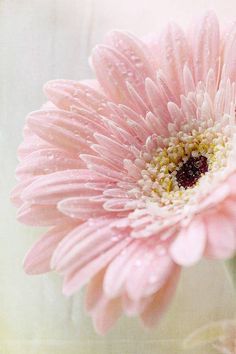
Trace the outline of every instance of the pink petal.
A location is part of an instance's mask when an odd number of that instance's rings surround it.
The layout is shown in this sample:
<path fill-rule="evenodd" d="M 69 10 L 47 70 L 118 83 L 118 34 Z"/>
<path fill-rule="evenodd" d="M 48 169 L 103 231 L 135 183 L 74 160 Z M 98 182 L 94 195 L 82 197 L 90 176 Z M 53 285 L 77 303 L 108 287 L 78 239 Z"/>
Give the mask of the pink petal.
<path fill-rule="evenodd" d="M 50 263 L 52 255 L 59 243 L 75 226 L 69 222 L 62 225 L 58 225 L 49 231 L 35 243 L 33 247 L 29 251 L 26 256 L 24 262 L 24 268 L 27 274 L 39 274 L 47 272 L 51 270 Z"/>
<path fill-rule="evenodd" d="M 122 180 L 124 177 L 123 169 L 121 166 L 124 164 L 121 164 L 122 160 L 118 160 L 116 166 L 114 166 L 115 161 L 113 161 L 114 156 L 109 152 L 109 150 L 101 148 L 99 145 L 93 145 L 92 148 L 102 156 L 96 156 L 85 154 L 81 154 L 80 157 L 86 164 L 89 169 L 103 176 L 104 176 L 104 180 L 106 180 L 112 183 L 116 182 L 118 180 Z M 111 155 L 111 159 L 109 161 L 109 154 Z M 120 166 L 120 169 L 116 167 Z"/>
<path fill-rule="evenodd" d="M 189 266 L 194 264 L 199 261 L 202 256 L 204 252 L 206 241 L 206 230 L 203 222 L 199 217 L 191 221 L 188 227 L 182 229 L 177 236 L 170 247 L 170 253 L 173 260 L 178 264 L 184 266 Z"/>
<path fill-rule="evenodd" d="M 153 133 L 155 133 L 159 136 L 163 136 L 164 137 L 169 135 L 168 128 L 165 122 L 160 118 L 156 116 L 150 112 L 149 112 L 146 117 L 146 121 L 149 127 L 152 129 Z"/>
<path fill-rule="evenodd" d="M 162 90 L 157 85 L 155 82 L 148 78 L 147 78 L 145 82 L 145 86 L 148 99 L 152 108 L 153 113 L 159 117 L 165 122 L 169 122 L 170 119 L 169 114 L 167 108 L 167 104 L 171 99 L 171 98 L 163 94 Z"/>
<path fill-rule="evenodd" d="M 148 297 L 141 299 L 137 301 L 132 300 L 126 295 L 128 294 L 123 294 L 122 299 L 122 304 L 124 313 L 128 316 L 137 316 L 144 312 L 145 309 L 149 304 L 152 300 L 152 297 Z"/>
<path fill-rule="evenodd" d="M 103 304 L 101 304 L 99 308 L 92 314 L 93 322 L 96 332 L 101 335 L 105 335 L 118 319 L 122 313 L 122 308 L 121 301 L 118 297 L 118 299 L 108 300 L 104 298 Z"/>
<path fill-rule="evenodd" d="M 85 127 L 82 123 L 81 125 L 76 118 L 76 114 L 65 111 L 55 110 L 49 110 L 47 111 L 40 111 L 32 112 L 28 117 L 27 122 L 30 128 L 42 139 L 52 144 L 71 152 L 85 152 L 89 151 L 88 143 L 86 139 L 88 135 L 92 139 L 94 131 L 90 126 Z"/>
<path fill-rule="evenodd" d="M 104 169 L 104 165 L 110 165 L 112 169 L 110 174 L 108 172 L 108 175 L 114 176 L 117 180 L 122 178 L 123 168 L 123 159 L 115 154 L 112 149 L 113 148 L 109 149 L 100 145 L 94 143 L 91 147 L 94 152 L 100 157 L 101 155 L 101 159 L 102 163 L 99 170 L 96 166 L 96 171 L 101 170 L 101 172 L 99 173 L 103 173 L 103 172 L 101 168 L 103 167 Z M 117 170 L 122 170 L 120 174 Z M 116 168 L 114 168 L 112 167 L 116 164 Z M 107 174 L 105 171 L 106 167 L 105 166 L 104 173 Z M 120 165 L 120 169 L 117 168 Z M 81 156 L 85 155 L 86 154 L 82 154 Z"/>
<path fill-rule="evenodd" d="M 119 234 L 117 230 L 113 230 L 111 225 L 111 221 L 108 219 L 105 224 L 103 219 L 102 221 L 101 219 L 100 226 L 98 221 L 93 223 L 97 226 L 96 230 L 93 225 L 90 228 L 90 233 L 85 236 L 86 229 L 87 225 L 85 224 L 75 230 L 73 230 L 71 234 L 69 234 L 65 240 L 61 243 L 56 251 L 52 261 L 53 266 L 57 271 L 66 273 L 71 272 L 76 269 L 77 271 L 98 256 L 107 251 L 114 246 L 123 239 L 125 238 L 125 235 Z M 73 247 L 70 246 L 73 244 Z"/>
<path fill-rule="evenodd" d="M 196 89 L 195 83 L 194 81 L 193 74 L 188 65 L 184 65 L 183 74 L 183 78 L 185 93 L 187 96 L 189 92 L 194 92 Z"/>
<path fill-rule="evenodd" d="M 28 203 L 24 203 L 18 211 L 17 215 L 17 219 L 21 222 L 32 226 L 47 226 L 56 225 L 63 222 L 64 220 L 65 222 L 69 219 L 63 215 L 60 211 L 58 211 L 56 207 L 51 205 L 32 205 Z"/>
<path fill-rule="evenodd" d="M 168 82 L 171 86 L 176 95 L 177 99 L 180 95 L 184 93 L 184 88 L 183 71 L 185 64 L 191 64 L 190 49 L 186 39 L 183 31 L 180 27 L 173 23 L 171 23 L 163 34 L 161 38 L 160 44 L 160 48 L 161 64 L 162 70 L 166 72 Z"/>
<path fill-rule="evenodd" d="M 139 38 L 128 32 L 114 30 L 107 35 L 105 39 L 107 44 L 113 47 L 128 59 L 137 69 L 143 73 L 145 77 L 153 77 L 155 73 L 154 69 L 152 65 L 153 58 L 151 57 L 151 53 L 146 45 Z"/>
<path fill-rule="evenodd" d="M 107 214 L 103 207 L 104 200 L 98 200 L 94 199 L 91 197 L 72 197 L 63 200 L 58 203 L 58 208 L 62 213 L 71 217 L 71 218 L 75 218 L 83 220 L 86 220 L 93 217 L 94 218 Z"/>
<path fill-rule="evenodd" d="M 105 136 L 101 134 L 95 132 L 94 135 L 95 138 L 99 145 L 111 151 L 117 158 L 121 158 L 123 159 L 129 157 L 133 157 L 133 153 L 132 155 L 130 152 L 129 146 L 123 145 L 125 144 L 120 144 L 110 137 Z"/>
<path fill-rule="evenodd" d="M 149 253 L 145 253 L 145 256 L 140 256 L 140 267 L 134 267 L 126 281 L 126 287 L 128 295 L 132 300 L 136 301 L 144 297 L 150 296 L 159 290 L 165 283 L 173 270 L 174 265 L 169 256 L 165 254 L 162 255 L 153 249 Z"/>
<path fill-rule="evenodd" d="M 144 311 L 141 315 L 141 318 L 146 327 L 152 327 L 156 325 L 157 323 L 161 318 L 163 314 L 166 310 L 169 304 L 175 293 L 179 278 L 180 270 L 177 266 L 175 270 L 176 271 L 173 271 L 172 275 L 161 290 L 158 291 L 149 305 Z"/>
<path fill-rule="evenodd" d="M 24 190 L 21 196 L 23 200 L 27 201 L 31 201 L 35 203 L 42 204 L 56 204 L 62 200 L 75 196 L 80 197 L 88 197 L 92 196 L 99 195 L 99 192 L 93 189 L 86 186 L 86 182 L 90 179 L 94 182 L 96 181 L 96 176 L 98 181 L 102 180 L 92 172 L 91 174 L 86 170 L 81 170 L 67 170 L 53 173 L 49 175 L 38 178 L 32 183 L 27 187 Z"/>
<path fill-rule="evenodd" d="M 79 168 L 84 164 L 75 156 L 69 154 L 65 151 L 53 148 L 47 148 L 49 149 L 38 150 L 33 152 L 21 161 L 16 170 L 16 175 L 20 178 L 29 178 L 27 177 L 42 175 L 51 173 L 62 170 Z"/>
<path fill-rule="evenodd" d="M 105 219 L 105 220 L 101 218 L 102 219 L 97 219 L 89 220 L 84 223 L 80 225 L 72 232 L 67 235 L 57 248 L 54 254 L 52 259 L 52 263 L 51 263 L 53 268 L 56 268 L 58 264 L 60 264 L 64 257 L 67 257 L 68 254 L 81 242 L 87 238 L 91 241 L 90 238 L 93 233 L 97 230 L 104 227 L 107 223 L 107 219 Z"/>
<path fill-rule="evenodd" d="M 117 103 L 122 103 L 137 109 L 137 107 L 131 97 L 127 85 L 127 81 L 136 89 L 138 93 L 142 96 L 144 95 L 144 86 L 145 72 L 139 71 L 137 67 L 131 62 L 122 54 L 115 49 L 105 45 L 101 45 L 94 48 L 92 58 L 97 78 L 107 95 Z"/>
<path fill-rule="evenodd" d="M 227 217 L 222 214 L 214 213 L 216 214 L 209 214 L 205 219 L 206 222 L 207 236 L 206 255 L 211 258 L 224 259 L 229 258 L 233 256 L 236 250 L 236 242 L 235 229 L 232 222 L 231 218 Z"/>
<path fill-rule="evenodd" d="M 23 141 L 19 146 L 17 150 L 17 155 L 20 161 L 24 159 L 29 155 L 34 152 L 36 152 L 39 150 L 49 149 L 53 147 L 53 146 L 37 136 L 38 135 L 34 134 L 32 130 L 31 130 L 26 126 L 28 131 L 30 131 L 28 136 L 25 136 Z"/>
<path fill-rule="evenodd" d="M 196 82 L 201 81 L 205 81 L 208 73 L 211 68 L 216 72 L 218 71 L 219 62 L 220 38 L 219 29 L 219 25 L 218 20 L 214 12 L 210 11 L 202 19 L 202 21 L 197 23 L 193 30 L 192 38 L 193 42 L 193 48 L 192 46 L 193 54 L 193 59 L 195 76 Z"/>
<path fill-rule="evenodd" d="M 224 51 L 223 55 L 224 55 L 225 75 L 226 79 L 230 77 L 231 82 L 232 82 L 236 81 L 236 24 L 234 23 L 231 28 L 229 32 L 227 33 L 227 37 L 225 38 Z"/>
<path fill-rule="evenodd" d="M 92 313 L 99 305 L 102 301 L 104 295 L 103 292 L 103 280 L 105 272 L 105 269 L 104 269 L 94 276 L 94 277 L 89 283 L 86 290 L 86 295 L 85 304 L 87 312 Z"/>
<path fill-rule="evenodd" d="M 122 241 L 117 243 L 111 248 L 107 251 L 98 256 L 93 260 L 85 265 L 82 269 L 74 270 L 65 277 L 63 291 L 65 295 L 70 295 L 79 290 L 83 286 L 88 283 L 91 278 L 102 269 L 108 265 L 120 252 L 126 248 L 131 241 L 128 237 Z"/>
<path fill-rule="evenodd" d="M 124 199 L 120 198 L 114 198 L 112 199 L 107 201 L 103 204 L 103 208 L 108 211 L 115 212 L 119 212 L 123 211 L 124 212 L 135 209 L 137 205 L 137 201 L 133 201 L 128 198 Z"/>
<path fill-rule="evenodd" d="M 82 114 L 86 110 L 100 114 L 108 117 L 113 112 L 109 106 L 109 100 L 100 92 L 86 83 L 70 80 L 52 80 L 47 83 L 44 87 L 44 91 L 47 97 L 51 99 L 56 105 L 58 107 L 64 110 L 77 112 Z M 95 86 L 98 86 L 97 81 Z"/>
<path fill-rule="evenodd" d="M 22 199 L 21 195 L 24 190 L 36 179 L 32 177 L 18 183 L 15 188 L 11 191 L 10 197 L 11 201 L 16 207 L 20 207 L 24 202 Z"/>
<path fill-rule="evenodd" d="M 146 248 L 145 245 L 140 242 L 135 240 L 125 249 L 125 251 L 118 255 L 111 263 L 108 267 L 104 279 L 104 291 L 107 297 L 112 298 L 119 296 L 124 292 L 126 280 L 129 275 L 131 270 L 138 256 L 142 255 Z M 114 281 L 115 278 L 115 283 Z"/>

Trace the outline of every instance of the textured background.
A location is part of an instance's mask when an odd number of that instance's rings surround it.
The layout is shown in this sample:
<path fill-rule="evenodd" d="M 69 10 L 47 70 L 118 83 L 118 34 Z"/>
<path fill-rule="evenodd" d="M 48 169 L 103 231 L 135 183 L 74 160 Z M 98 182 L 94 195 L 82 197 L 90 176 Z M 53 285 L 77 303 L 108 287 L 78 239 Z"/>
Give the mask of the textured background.
<path fill-rule="evenodd" d="M 93 354 L 171 354 L 184 353 L 181 347 L 182 339 L 197 327 L 210 321 L 235 316 L 235 302 L 232 290 L 226 278 L 222 264 L 214 262 L 203 262 L 197 266 L 184 271 L 176 297 L 168 313 L 158 328 L 150 332 L 144 331 L 136 320 L 122 319 L 107 337 L 100 337 L 94 334 L 90 321 L 82 311 L 81 296 L 76 296 L 72 299 L 64 299 L 60 292 L 61 280 L 54 274 L 43 276 L 29 277 L 24 274 L 21 268 L 23 256 L 39 232 L 18 224 L 15 220 L 15 211 L 9 203 L 9 193 L 14 184 L 14 171 L 16 164 L 16 149 L 21 139 L 21 133 L 26 113 L 39 107 L 44 100 L 41 90 L 44 81 L 55 78 L 82 79 L 92 76 L 87 59 L 93 46 L 101 41 L 105 32 L 113 28 L 129 29 L 139 35 L 159 30 L 168 20 L 173 19 L 185 25 L 189 22 L 192 16 L 209 8 L 214 8 L 222 20 L 232 18 L 236 8 L 235 1 L 212 1 L 148 0 L 142 1 L 134 0 L 0 0 L 0 196 L 0 354 Z M 202 354 L 213 353 L 210 348 L 200 349 Z M 187 354 L 198 354 L 199 350 L 187 351 Z"/>

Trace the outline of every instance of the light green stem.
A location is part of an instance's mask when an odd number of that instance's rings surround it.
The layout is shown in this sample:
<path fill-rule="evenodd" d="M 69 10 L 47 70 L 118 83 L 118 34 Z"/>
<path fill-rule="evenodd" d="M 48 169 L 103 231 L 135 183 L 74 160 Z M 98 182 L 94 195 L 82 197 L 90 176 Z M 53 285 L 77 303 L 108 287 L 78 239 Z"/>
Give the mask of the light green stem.
<path fill-rule="evenodd" d="M 235 257 L 229 260 L 225 261 L 225 264 L 226 270 L 228 274 L 228 276 L 235 290 L 236 290 L 236 255 Z"/>

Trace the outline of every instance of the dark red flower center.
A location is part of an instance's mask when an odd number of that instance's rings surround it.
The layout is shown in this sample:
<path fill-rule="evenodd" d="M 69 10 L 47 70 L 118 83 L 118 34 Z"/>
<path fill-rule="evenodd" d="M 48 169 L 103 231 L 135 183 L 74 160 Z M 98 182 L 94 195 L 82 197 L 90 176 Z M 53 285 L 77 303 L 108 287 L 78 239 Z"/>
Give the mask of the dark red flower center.
<path fill-rule="evenodd" d="M 208 164 L 207 159 L 206 157 L 201 155 L 196 157 L 190 156 L 188 160 L 183 164 L 177 172 L 176 177 L 179 187 L 183 187 L 186 189 L 193 186 L 198 180 L 201 176 L 201 175 L 206 173 L 208 170 Z"/>

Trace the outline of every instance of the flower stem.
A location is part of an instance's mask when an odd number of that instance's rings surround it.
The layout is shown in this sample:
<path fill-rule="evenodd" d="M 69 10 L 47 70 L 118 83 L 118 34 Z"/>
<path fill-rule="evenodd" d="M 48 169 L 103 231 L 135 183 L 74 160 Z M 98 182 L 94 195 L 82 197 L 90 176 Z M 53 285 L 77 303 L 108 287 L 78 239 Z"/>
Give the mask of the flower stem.
<path fill-rule="evenodd" d="M 229 278 L 235 290 L 236 290 L 236 255 L 235 257 L 226 261 L 225 262 L 225 268 L 227 272 Z"/>

